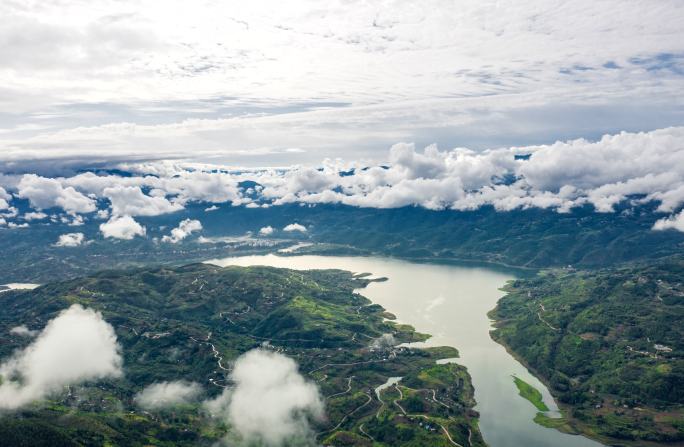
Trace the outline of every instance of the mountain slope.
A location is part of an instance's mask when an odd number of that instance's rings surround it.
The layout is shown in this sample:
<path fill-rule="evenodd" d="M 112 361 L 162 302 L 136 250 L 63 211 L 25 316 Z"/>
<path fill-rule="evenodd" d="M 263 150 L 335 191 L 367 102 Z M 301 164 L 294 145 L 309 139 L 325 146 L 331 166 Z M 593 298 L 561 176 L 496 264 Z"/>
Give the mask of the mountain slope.
<path fill-rule="evenodd" d="M 684 442 L 684 262 L 679 257 L 648 265 L 638 265 L 594 271 L 557 270 L 545 272 L 534 278 L 514 281 L 506 287 L 507 292 L 491 315 L 498 322 L 493 337 L 507 346 L 550 384 L 552 391 L 568 409 L 567 415 L 575 429 L 600 438 L 643 445 L 647 442 Z"/>
<path fill-rule="evenodd" d="M 314 423 L 318 439 L 330 445 L 370 445 L 372 437 L 378 445 L 450 445 L 442 430 L 427 431 L 418 423 L 426 419 L 445 429 L 455 441 L 473 439 L 473 445 L 483 445 L 477 426 L 472 387 L 466 369 L 456 364 L 436 365 L 435 360 L 459 355 L 454 348 L 410 349 L 393 347 L 397 343 L 426 339 L 409 327 L 386 322 L 384 310 L 353 291 L 369 283 L 364 277 L 337 270 L 303 272 L 263 267 L 219 267 L 198 264 L 182 267 L 100 272 L 89 277 L 45 285 L 32 291 L 7 291 L 0 294 L 0 333 L 7 334 L 19 324 L 38 330 L 62 310 L 76 303 L 99 311 L 114 328 L 124 356 L 124 377 L 70 387 L 49 399 L 0 418 L 0 435 L 18 445 L 180 445 L 210 445 L 232 431 L 223 421 L 211 419 L 197 402 L 166 409 L 143 411 L 134 404 L 135 395 L 148 385 L 163 381 L 184 380 L 203 384 L 207 399 L 219 395 L 225 386 L 232 386 L 230 375 L 234 359 L 253 348 L 282 353 L 296 360 L 303 375 L 318 385 L 325 397 L 328 419 Z M 405 383 L 415 391 L 406 390 L 406 407 L 421 417 L 405 416 L 401 401 L 394 405 L 371 392 L 393 375 L 405 377 L 397 390 Z M 31 341 L 24 336 L 1 337 L 0 358 L 5 359 Z M 392 334 L 393 343 L 377 343 L 383 334 Z"/>

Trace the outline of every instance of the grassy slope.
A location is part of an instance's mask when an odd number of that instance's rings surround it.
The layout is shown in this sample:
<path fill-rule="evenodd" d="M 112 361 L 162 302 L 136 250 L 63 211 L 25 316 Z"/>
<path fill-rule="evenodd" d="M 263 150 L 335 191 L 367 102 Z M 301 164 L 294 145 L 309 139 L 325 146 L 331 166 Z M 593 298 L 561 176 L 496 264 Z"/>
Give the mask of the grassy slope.
<path fill-rule="evenodd" d="M 73 393 L 59 395 L 48 401 L 0 418 L 0 439 L 11 440 L 14 445 L 145 445 L 211 445 L 228 432 L 226 426 L 211 420 L 195 405 L 148 413 L 137 410 L 132 399 L 145 385 L 160 381 L 183 379 L 203 383 L 210 397 L 219 394 L 228 375 L 218 368 L 207 336 L 224 357 L 222 364 L 230 368 L 231 360 L 269 340 L 270 347 L 294 358 L 307 378 L 316 381 L 326 399 L 328 419 L 314 428 L 333 445 L 368 445 L 370 440 L 360 429 L 361 424 L 378 445 L 415 445 L 417 441 L 439 446 L 446 438 L 442 433 L 425 431 L 418 422 L 404 418 L 398 407 L 384 412 L 381 425 L 374 416 L 383 407 L 371 390 L 392 376 L 402 376 L 415 387 L 434 389 L 438 400 L 447 406 L 432 402 L 432 391 L 426 391 L 417 399 L 424 404 L 419 412 L 430 418 L 438 418 L 447 426 L 453 438 L 464 442 L 471 430 L 474 445 L 482 445 L 469 377 L 463 366 L 435 367 L 435 360 L 459 355 L 454 348 L 384 350 L 369 351 L 370 339 L 391 332 L 400 343 L 426 339 L 410 327 L 396 325 L 383 319 L 384 309 L 352 291 L 369 282 L 342 271 L 321 271 L 303 272 L 262 267 L 226 268 L 198 264 L 184 267 L 101 272 L 86 278 L 50 284 L 32 291 L 4 292 L 0 297 L 0 333 L 8 334 L 10 328 L 23 323 L 37 330 L 61 310 L 76 302 L 99 310 L 114 327 L 124 353 L 125 377 L 71 388 Z M 0 359 L 29 343 L 25 338 L 3 336 L 0 340 Z"/>
<path fill-rule="evenodd" d="M 507 286 L 507 294 L 491 314 L 498 322 L 492 337 L 506 345 L 546 381 L 567 412 L 569 426 L 598 438 L 642 445 L 648 442 L 684 442 L 684 261 L 675 257 L 649 266 L 635 266 L 590 272 L 550 271 L 531 279 L 514 281 Z M 672 352 L 656 351 L 656 344 L 671 348 Z"/>

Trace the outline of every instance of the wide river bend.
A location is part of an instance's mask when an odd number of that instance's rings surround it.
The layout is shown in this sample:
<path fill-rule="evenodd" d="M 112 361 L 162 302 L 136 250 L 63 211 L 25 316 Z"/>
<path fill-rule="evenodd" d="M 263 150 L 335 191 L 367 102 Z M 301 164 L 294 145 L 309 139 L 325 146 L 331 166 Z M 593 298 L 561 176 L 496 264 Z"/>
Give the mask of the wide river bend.
<path fill-rule="evenodd" d="M 487 268 L 456 265 L 413 263 L 399 260 L 379 257 L 309 256 L 288 256 L 265 255 L 227 258 L 208 261 L 219 266 L 236 265 L 244 266 L 261 265 L 301 270 L 318 269 L 340 269 L 360 273 L 367 272 L 376 277 L 386 277 L 389 281 L 372 283 L 359 292 L 397 316 L 398 321 L 413 325 L 418 331 L 433 335 L 426 346 L 455 346 L 460 352 L 458 363 L 465 365 L 472 377 L 477 403 L 476 409 L 481 413 L 480 427 L 486 442 L 492 447 L 599 447 L 603 444 L 578 436 L 569 435 L 537 425 L 532 421 L 537 411 L 531 403 L 520 397 L 511 376 L 516 375 L 541 391 L 552 415 L 559 409 L 545 386 L 489 336 L 492 324 L 487 315 L 504 293 L 499 290 L 514 274 Z"/>

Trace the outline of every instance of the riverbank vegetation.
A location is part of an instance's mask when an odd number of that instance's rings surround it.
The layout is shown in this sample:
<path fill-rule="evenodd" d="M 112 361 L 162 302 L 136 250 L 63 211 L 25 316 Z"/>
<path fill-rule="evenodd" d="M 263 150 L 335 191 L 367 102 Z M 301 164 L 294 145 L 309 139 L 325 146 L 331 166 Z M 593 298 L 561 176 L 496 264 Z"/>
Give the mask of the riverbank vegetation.
<path fill-rule="evenodd" d="M 670 258 L 648 265 L 636 265 L 593 271 L 576 271 L 569 269 L 547 271 L 533 278 L 513 281 L 506 286 L 506 295 L 490 315 L 498 321 L 493 337 L 507 346 L 545 381 L 566 411 L 567 423 L 572 429 L 603 440 L 636 445 L 659 443 L 684 442 L 684 259 Z"/>
<path fill-rule="evenodd" d="M 160 409 L 141 409 L 134 398 L 147 385 L 164 381 L 183 380 L 202 384 L 206 400 L 218 396 L 231 382 L 233 359 L 254 348 L 281 353 L 297 361 L 301 375 L 317 385 L 326 405 L 326 419 L 311 422 L 316 441 L 336 446 L 484 445 L 478 429 L 472 383 L 464 367 L 456 364 L 436 365 L 438 359 L 458 357 L 458 351 L 449 347 L 422 349 L 399 347 L 401 343 L 425 340 L 429 336 L 415 332 L 412 327 L 386 321 L 384 309 L 353 291 L 373 280 L 338 270 L 304 272 L 264 267 L 226 267 L 198 264 L 175 268 L 154 268 L 100 272 L 89 277 L 49 284 L 31 291 L 3 291 L 0 312 L 0 333 L 4 334 L 0 348 L 0 358 L 4 360 L 31 342 L 31 338 L 10 331 L 20 325 L 38 331 L 62 310 L 76 303 L 99 311 L 114 328 L 124 359 L 124 377 L 77 385 L 0 418 L 0 439 L 9 445 L 75 446 L 79 445 L 156 446 L 213 445 L 232 430 L 224 421 L 212 419 L 197 401 Z M 373 390 L 391 377 L 400 377 L 404 398 L 377 397 Z"/>

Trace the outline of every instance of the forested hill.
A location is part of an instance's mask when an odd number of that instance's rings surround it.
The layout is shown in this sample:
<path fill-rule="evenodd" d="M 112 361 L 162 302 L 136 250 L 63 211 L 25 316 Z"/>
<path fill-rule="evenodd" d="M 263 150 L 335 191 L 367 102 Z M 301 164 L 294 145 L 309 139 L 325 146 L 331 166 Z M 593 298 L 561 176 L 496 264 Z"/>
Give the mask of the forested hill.
<path fill-rule="evenodd" d="M 152 409 L 138 406 L 135 396 L 150 384 L 180 381 L 200 385 L 205 403 L 233 386 L 234 360 L 256 348 L 296 360 L 302 378 L 316 385 L 325 404 L 325 417 L 311 422 L 312 437 L 327 445 L 351 446 L 452 445 L 449 437 L 463 445 L 483 446 L 470 378 L 464 367 L 453 363 L 436 365 L 438 359 L 458 357 L 455 348 L 408 349 L 396 345 L 428 338 L 410 328 L 387 320 L 394 317 L 353 291 L 368 284 L 368 278 L 337 270 L 303 272 L 265 267 L 217 267 L 200 263 L 178 268 L 154 268 L 101 272 L 89 277 L 48 284 L 31 291 L 3 291 L 0 296 L 0 364 L 6 363 L 13 353 L 28 346 L 49 321 L 76 303 L 101 312 L 105 321 L 113 327 L 123 358 L 123 376 L 58 387 L 57 392 L 10 412 L 4 411 L 0 421 L 0 444 L 55 447 L 93 445 L 142 446 L 215 445 L 218 440 L 234 436 L 229 419 L 211 418 L 201 400 Z M 377 394 L 372 390 L 398 375 L 404 379 L 397 386 Z M 304 442 L 294 440 L 285 444 L 300 447 Z M 258 413 L 263 402 L 253 402 Z M 55 368 L 69 367 L 60 362 Z"/>
<path fill-rule="evenodd" d="M 677 257 L 655 263 L 592 271 L 549 270 L 534 278 L 514 281 L 508 285 L 506 295 L 491 314 L 498 322 L 493 337 L 509 347 L 549 383 L 552 391 L 568 408 L 569 423 L 574 429 L 615 442 L 633 441 L 637 446 L 652 441 L 684 443 L 684 259 Z"/>

